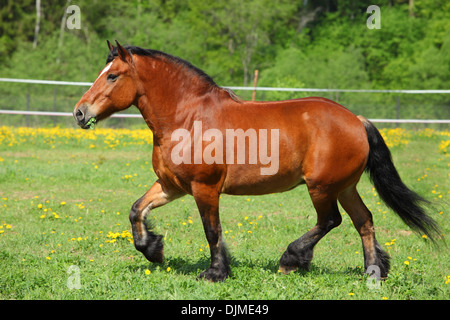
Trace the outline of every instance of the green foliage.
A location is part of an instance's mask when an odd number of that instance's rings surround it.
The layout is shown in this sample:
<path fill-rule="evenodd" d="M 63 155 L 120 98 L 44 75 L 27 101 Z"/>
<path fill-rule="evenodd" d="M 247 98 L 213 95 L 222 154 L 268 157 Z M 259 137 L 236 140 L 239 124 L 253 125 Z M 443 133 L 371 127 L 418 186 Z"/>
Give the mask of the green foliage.
<path fill-rule="evenodd" d="M 381 29 L 368 29 L 365 22 L 370 15 L 365 11 L 372 1 L 321 1 L 257 0 L 248 1 L 234 0 L 223 1 L 207 0 L 176 1 L 172 0 L 96 1 L 80 0 L 75 2 L 81 9 L 81 30 L 68 30 L 63 23 L 68 2 L 63 0 L 41 1 L 41 20 L 36 49 L 32 46 L 36 20 L 36 6 L 34 0 L 6 1 L 0 9 L 0 77 L 8 77 L 77 81 L 94 81 L 107 56 L 106 39 L 164 51 L 181 57 L 203 69 L 221 85 L 251 85 L 255 68 L 260 71 L 259 86 L 282 86 L 286 85 L 323 88 L 380 89 L 448 89 L 450 82 L 450 5 L 447 1 L 415 0 L 412 8 L 406 0 L 386 0 L 378 3 L 381 10 Z M 395 97 L 370 97 L 330 93 L 329 97 L 351 106 L 369 100 L 395 106 Z M 448 95 L 421 96 L 401 100 L 411 105 L 430 103 L 439 106 L 448 106 Z M 8 83 L 0 86 L 0 100 L 8 100 L 28 90 Z M 258 97 L 269 99 L 303 96 L 291 94 L 258 93 Z M 378 112 L 386 114 L 392 113 L 392 107 L 380 106 Z M 42 87 L 30 89 L 47 95 Z"/>

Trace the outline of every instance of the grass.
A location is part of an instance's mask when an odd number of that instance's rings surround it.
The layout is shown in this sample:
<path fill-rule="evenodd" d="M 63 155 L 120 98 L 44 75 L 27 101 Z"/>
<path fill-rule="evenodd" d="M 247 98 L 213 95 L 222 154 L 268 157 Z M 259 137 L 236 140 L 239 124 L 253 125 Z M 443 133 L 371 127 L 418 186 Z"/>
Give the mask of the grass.
<path fill-rule="evenodd" d="M 34 129 L 1 127 L 0 136 L 0 299 L 7 299 L 295 299 L 376 299 L 448 299 L 450 286 L 449 251 L 446 246 L 432 246 L 429 240 L 412 233 L 397 216 L 386 208 L 365 175 L 359 185 L 360 194 L 373 213 L 378 241 L 391 256 L 391 273 L 378 289 L 370 288 L 363 272 L 363 256 L 360 238 L 342 208 L 343 223 L 327 235 L 316 247 L 310 272 L 296 272 L 286 276 L 278 272 L 278 261 L 288 244 L 300 236 L 315 224 L 316 215 L 304 186 L 289 192 L 262 196 L 222 196 L 220 209 L 225 241 L 233 257 L 232 276 L 223 283 L 212 283 L 196 280 L 197 275 L 209 266 L 209 250 L 193 197 L 186 196 L 151 212 L 148 218 L 155 224 L 157 233 L 164 235 L 166 261 L 162 264 L 150 264 L 132 245 L 128 215 L 131 205 L 157 180 L 151 165 L 151 137 L 147 131 L 108 130 Z M 449 178 L 448 133 L 431 130 L 411 131 L 396 129 L 382 131 L 390 145 L 397 168 L 407 185 L 435 203 L 429 214 L 438 221 L 444 236 L 449 234 L 448 213 Z M 70 289 L 77 277 L 72 265 L 79 271 L 80 289 Z"/>

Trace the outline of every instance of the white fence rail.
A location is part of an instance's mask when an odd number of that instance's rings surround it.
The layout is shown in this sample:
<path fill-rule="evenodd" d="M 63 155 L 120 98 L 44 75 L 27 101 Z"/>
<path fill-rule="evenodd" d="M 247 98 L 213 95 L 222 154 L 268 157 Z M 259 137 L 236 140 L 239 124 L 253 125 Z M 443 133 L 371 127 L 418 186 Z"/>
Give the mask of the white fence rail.
<path fill-rule="evenodd" d="M 50 116 L 72 116 L 72 113 L 64 112 L 56 112 L 34 111 L 7 110 L 0 110 L 0 114 L 21 115 L 27 115 Z M 446 120 L 430 119 L 431 120 L 419 119 L 368 119 L 373 122 L 388 123 L 438 123 L 442 124 L 449 123 L 450 125 L 450 119 Z M 143 117 L 139 114 L 125 114 L 117 113 L 119 114 L 114 114 L 110 117 L 121 118 L 139 118 Z"/>
<path fill-rule="evenodd" d="M 287 88 L 265 87 L 251 87 L 229 86 L 225 86 L 223 87 L 231 90 L 258 91 L 275 91 L 298 92 L 343 92 L 366 93 L 393 93 L 416 94 L 449 94 L 450 90 L 382 90 L 358 89 L 333 89 L 311 88 Z M 0 82 L 21 83 L 35 84 L 58 85 L 83 86 L 91 86 L 94 82 L 78 82 L 60 81 L 46 80 L 24 79 L 0 78 Z"/>
<path fill-rule="evenodd" d="M 257 91 L 272 91 L 295 92 L 335 92 L 370 93 L 424 94 L 450 94 L 450 90 L 383 90 L 349 89 L 332 89 L 310 88 L 286 88 L 264 87 L 251 87 L 225 86 L 224 88 L 234 90 Z M 0 82 L 37 84 L 50 85 L 79 86 L 91 86 L 93 82 L 80 82 L 60 81 L 46 80 L 24 79 L 0 78 Z M 369 119 L 373 122 L 390 123 L 439 123 L 441 124 L 450 123 L 450 119 L 441 120 L 437 119 Z M 21 115 L 55 116 L 72 116 L 72 113 L 64 112 L 27 111 L 17 110 L 0 110 L 0 114 Z M 140 118 L 141 114 L 126 114 L 121 113 L 112 115 L 112 117 L 121 118 Z"/>

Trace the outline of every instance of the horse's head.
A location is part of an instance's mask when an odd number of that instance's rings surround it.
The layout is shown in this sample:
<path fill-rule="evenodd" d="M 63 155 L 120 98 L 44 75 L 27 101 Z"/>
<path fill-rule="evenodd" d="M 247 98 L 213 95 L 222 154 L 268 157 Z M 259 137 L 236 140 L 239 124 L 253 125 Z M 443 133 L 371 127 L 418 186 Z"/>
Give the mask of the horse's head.
<path fill-rule="evenodd" d="M 138 88 L 137 90 L 138 81 L 135 81 L 137 75 L 132 55 L 116 41 L 117 47 L 114 47 L 108 40 L 108 45 L 110 52 L 108 57 L 106 66 L 100 71 L 99 75 L 89 90 L 87 91 L 76 105 L 73 113 L 78 125 L 85 129 L 92 127 L 96 122 L 106 118 L 114 113 L 125 109 L 132 105 L 137 100 L 138 94 Z"/>

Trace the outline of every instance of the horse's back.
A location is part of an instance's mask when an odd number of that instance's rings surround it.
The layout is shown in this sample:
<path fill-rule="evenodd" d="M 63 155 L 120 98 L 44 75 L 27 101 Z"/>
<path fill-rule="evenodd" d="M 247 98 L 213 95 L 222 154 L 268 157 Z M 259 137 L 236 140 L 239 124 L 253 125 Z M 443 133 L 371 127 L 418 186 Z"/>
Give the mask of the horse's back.
<path fill-rule="evenodd" d="M 329 184 L 341 184 L 346 185 L 359 178 L 364 168 L 369 150 L 365 130 L 360 120 L 346 108 L 326 98 L 311 97 L 299 99 L 274 102 L 245 102 L 238 106 L 227 111 L 226 126 L 232 128 L 253 129 L 257 132 L 262 129 L 278 131 L 278 141 L 268 141 L 271 146 L 275 144 L 278 151 L 278 161 L 277 171 L 270 175 L 260 175 L 262 164 L 227 164 L 227 173 L 223 189 L 224 193 L 241 194 L 261 194 L 271 192 L 283 192 L 303 183 L 320 185 Z"/>

